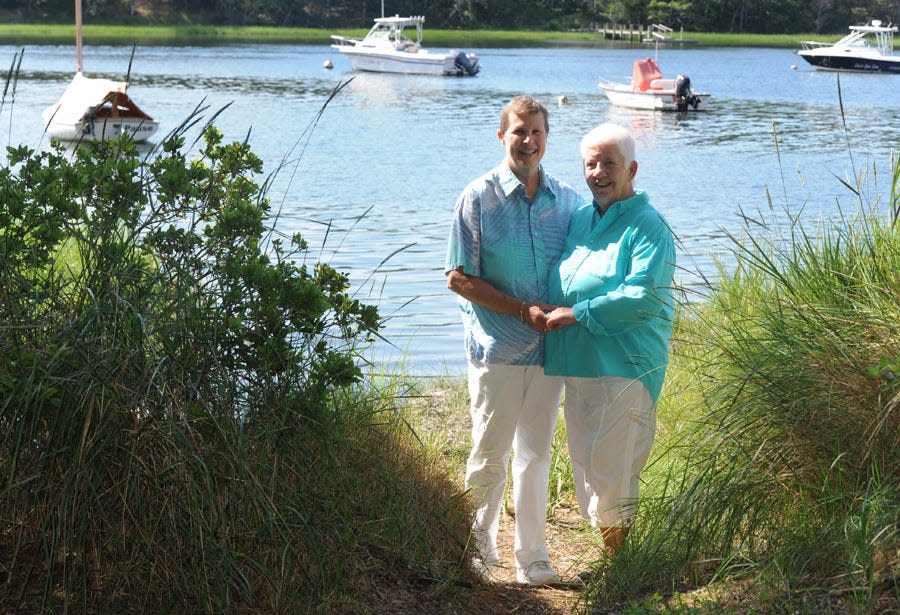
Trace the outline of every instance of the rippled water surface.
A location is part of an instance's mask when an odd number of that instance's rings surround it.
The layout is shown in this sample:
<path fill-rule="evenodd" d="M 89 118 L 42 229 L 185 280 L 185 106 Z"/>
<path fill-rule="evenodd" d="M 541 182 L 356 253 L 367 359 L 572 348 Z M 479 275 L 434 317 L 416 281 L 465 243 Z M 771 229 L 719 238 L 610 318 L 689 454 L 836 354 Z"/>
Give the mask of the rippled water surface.
<path fill-rule="evenodd" d="M 142 47 L 135 52 L 129 95 L 161 124 L 161 134 L 173 129 L 198 105 L 208 105 L 207 116 L 229 104 L 216 121 L 229 140 L 248 138 L 270 174 L 280 166 L 269 193 L 283 232 L 304 234 L 314 256 L 350 273 L 358 297 L 378 304 L 386 322 L 383 334 L 394 345 L 381 344 L 372 351 L 378 362 L 404 361 L 407 369 L 425 375 L 460 372 L 464 366 L 456 300 L 444 286 L 443 261 L 450 218 L 456 197 L 466 183 L 502 160 L 505 151 L 496 138 L 499 110 L 514 95 L 527 92 L 544 100 L 551 109 L 551 134 L 544 168 L 584 192 L 577 149 L 579 137 L 599 122 L 610 120 L 628 126 L 637 138 L 638 186 L 646 190 L 680 238 L 679 282 L 689 288 L 715 273 L 714 261 L 726 250 L 728 233 L 740 233 L 744 216 L 781 229 L 793 215 L 811 224 L 859 209 L 857 202 L 839 180 L 868 169 L 867 201 L 886 195 L 891 151 L 900 149 L 900 75 L 840 75 L 842 119 L 836 74 L 811 71 L 790 49 L 660 49 L 658 59 L 665 76 L 687 73 L 696 89 L 712 93 L 709 113 L 680 115 L 612 108 L 596 86 L 600 77 L 626 81 L 635 58 L 656 53 L 651 49 L 602 48 L 516 49 L 476 49 L 484 69 L 475 79 L 359 74 L 329 104 L 315 127 L 312 122 L 335 85 L 354 76 L 345 60 L 323 46 L 255 45 L 215 47 Z M 26 47 L 14 96 L 8 92 L 0 120 L 6 143 L 45 147 L 40 111 L 58 98 L 74 71 L 74 50 L 68 46 Z M 85 74 L 123 79 L 131 48 L 87 46 L 84 53 Z M 20 48 L 2 46 L 9 63 Z M 332 71 L 322 68 L 328 58 L 336 65 Z"/>

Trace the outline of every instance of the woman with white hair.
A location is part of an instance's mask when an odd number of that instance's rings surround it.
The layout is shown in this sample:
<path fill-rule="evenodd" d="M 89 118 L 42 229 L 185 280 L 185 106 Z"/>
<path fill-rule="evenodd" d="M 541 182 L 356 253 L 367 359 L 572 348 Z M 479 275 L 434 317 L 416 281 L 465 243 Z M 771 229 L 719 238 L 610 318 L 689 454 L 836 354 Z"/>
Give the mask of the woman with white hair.
<path fill-rule="evenodd" d="M 544 370 L 547 375 L 565 376 L 565 417 L 580 513 L 599 529 L 609 552 L 622 546 L 634 515 L 641 472 L 648 459 L 655 430 L 655 406 L 661 390 L 668 359 L 668 349 L 674 312 L 671 290 L 675 264 L 674 236 L 663 217 L 651 206 L 648 195 L 632 185 L 638 169 L 633 138 L 625 128 L 614 124 L 602 124 L 585 135 L 581 143 L 585 179 L 594 201 L 576 211 L 571 219 L 565 249 L 549 280 L 549 302 L 559 306 L 548 315 Z"/>

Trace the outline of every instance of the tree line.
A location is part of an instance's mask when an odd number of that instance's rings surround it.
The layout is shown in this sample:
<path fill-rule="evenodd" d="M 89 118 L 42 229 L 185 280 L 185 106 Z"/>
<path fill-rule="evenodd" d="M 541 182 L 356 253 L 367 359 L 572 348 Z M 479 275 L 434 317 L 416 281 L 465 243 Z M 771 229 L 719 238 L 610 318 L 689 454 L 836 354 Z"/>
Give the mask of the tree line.
<path fill-rule="evenodd" d="M 774 34 L 808 32 L 843 33 L 849 25 L 879 19 L 886 23 L 900 23 L 900 1 L 894 0 L 315 0 L 82 0 L 85 15 L 97 20 L 129 23 L 180 22 L 221 25 L 262 25 L 323 28 L 347 27 L 367 28 L 382 11 L 387 15 L 425 15 L 429 26 L 435 28 L 472 28 L 556 30 L 589 29 L 599 24 L 642 24 L 660 23 L 676 29 L 683 28 L 689 31 Z M 0 0 L 0 7 L 8 17 L 25 21 L 43 20 L 64 21 L 74 12 L 72 0 Z"/>

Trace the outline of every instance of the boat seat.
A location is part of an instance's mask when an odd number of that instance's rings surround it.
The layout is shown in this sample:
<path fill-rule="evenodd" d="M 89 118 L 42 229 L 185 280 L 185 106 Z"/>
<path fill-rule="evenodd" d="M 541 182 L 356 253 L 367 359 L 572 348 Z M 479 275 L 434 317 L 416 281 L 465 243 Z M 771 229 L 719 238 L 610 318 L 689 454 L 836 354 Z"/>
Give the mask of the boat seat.
<path fill-rule="evenodd" d="M 673 90 L 675 86 L 675 79 L 653 79 L 649 85 L 649 89 L 656 90 Z"/>

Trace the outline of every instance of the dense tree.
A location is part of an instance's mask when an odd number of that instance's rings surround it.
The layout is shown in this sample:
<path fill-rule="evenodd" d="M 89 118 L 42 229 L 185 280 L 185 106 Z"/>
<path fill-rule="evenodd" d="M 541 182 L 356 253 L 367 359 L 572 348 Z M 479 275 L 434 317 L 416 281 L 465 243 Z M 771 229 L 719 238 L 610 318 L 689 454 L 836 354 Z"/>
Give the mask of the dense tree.
<path fill-rule="evenodd" d="M 688 30 L 769 33 L 817 32 L 844 32 L 849 25 L 880 19 L 886 23 L 900 23 L 900 0 L 334 0 L 82 0 L 85 13 L 93 19 L 114 21 L 146 19 L 148 15 L 192 20 L 196 22 L 241 25 L 260 24 L 311 27 L 368 27 L 381 13 L 407 15 L 426 15 L 430 28 L 467 28 L 471 27 L 548 29 L 577 28 L 599 23 L 646 24 L 661 23 L 673 28 L 683 27 Z M 26 20 L 42 20 L 50 16 L 60 20 L 70 19 L 73 12 L 73 0 L 0 0 L 0 10 Z"/>

